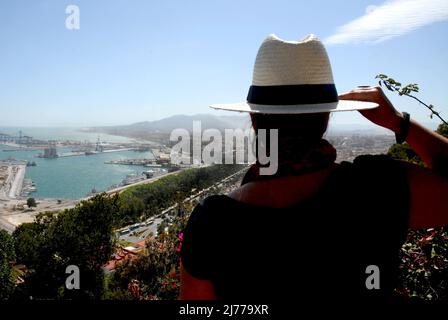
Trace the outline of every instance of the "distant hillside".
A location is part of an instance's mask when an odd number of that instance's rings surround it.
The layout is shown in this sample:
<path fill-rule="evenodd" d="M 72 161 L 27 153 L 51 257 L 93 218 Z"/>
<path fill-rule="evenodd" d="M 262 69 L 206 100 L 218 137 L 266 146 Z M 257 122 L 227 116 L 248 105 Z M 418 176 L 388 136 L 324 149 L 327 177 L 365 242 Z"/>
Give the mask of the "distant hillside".
<path fill-rule="evenodd" d="M 241 128 L 248 128 L 250 125 L 250 120 L 248 115 L 222 116 L 217 116 L 209 114 L 198 114 L 196 115 L 176 115 L 158 120 L 140 122 L 128 125 L 116 126 L 92 127 L 89 131 L 99 132 L 116 135 L 142 139 L 159 142 L 164 141 L 168 138 L 171 131 L 177 128 L 183 128 L 192 131 L 193 121 L 200 121 L 202 130 L 210 128 L 214 128 L 219 130 Z"/>
<path fill-rule="evenodd" d="M 249 116 L 245 114 L 218 116 L 210 114 L 197 114 L 195 115 L 176 115 L 158 120 L 140 122 L 128 125 L 95 127 L 89 128 L 89 131 L 104 133 L 115 135 L 152 141 L 166 143 L 172 130 L 178 128 L 182 128 L 192 131 L 193 121 L 201 121 L 201 129 L 215 128 L 219 130 L 240 128 L 245 129 L 251 125 Z M 346 124 L 336 123 L 331 121 L 327 132 L 327 136 L 333 136 L 349 134 L 370 135 L 392 135 L 393 133 L 388 130 L 367 122 L 362 124 L 356 123 Z M 432 129 L 436 127 L 433 123 L 425 123 L 425 125 Z"/>

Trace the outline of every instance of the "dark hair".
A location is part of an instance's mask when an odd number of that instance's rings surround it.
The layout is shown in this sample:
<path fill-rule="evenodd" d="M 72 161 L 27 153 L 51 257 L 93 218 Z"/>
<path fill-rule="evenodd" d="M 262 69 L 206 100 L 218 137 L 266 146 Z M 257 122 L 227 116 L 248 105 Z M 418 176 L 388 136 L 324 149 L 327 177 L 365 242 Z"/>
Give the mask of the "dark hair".
<path fill-rule="evenodd" d="M 327 129 L 329 118 L 329 112 L 325 113 L 301 114 L 271 114 L 251 113 L 252 126 L 255 130 L 262 129 L 278 129 L 279 140 L 286 139 L 300 139 L 307 140 L 310 142 L 318 141 L 322 139 L 322 137 Z"/>

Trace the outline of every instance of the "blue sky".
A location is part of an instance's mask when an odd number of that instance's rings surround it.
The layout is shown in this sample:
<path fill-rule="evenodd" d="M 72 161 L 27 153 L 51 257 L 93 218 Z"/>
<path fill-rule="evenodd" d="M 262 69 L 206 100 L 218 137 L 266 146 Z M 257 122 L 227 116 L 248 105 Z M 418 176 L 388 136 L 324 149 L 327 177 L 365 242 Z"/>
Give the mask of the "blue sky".
<path fill-rule="evenodd" d="M 175 114 L 215 113 L 226 114 L 206 108 L 211 103 L 240 101 L 245 99 L 251 80 L 253 64 L 259 45 L 268 34 L 273 33 L 286 40 L 298 40 L 312 32 L 325 41 L 332 65 L 335 81 L 339 92 L 344 92 L 358 85 L 375 84 L 374 76 L 382 72 L 391 75 L 405 83 L 418 82 L 421 89 L 420 97 L 438 107 L 442 114 L 448 117 L 448 57 L 448 1 L 444 0 L 336 1 L 238 1 L 226 0 L 220 1 L 88 0 L 9 0 L 0 3 L 0 126 L 81 126 L 123 124 L 157 119 Z M 424 122 L 431 122 L 425 109 L 407 98 L 391 97 L 397 108 L 410 112 L 413 117 Z M 80 7 L 80 30 L 69 30 L 65 27 L 66 7 L 69 3 Z M 332 121 L 338 123 L 364 123 L 363 118 L 355 112 L 334 115 Z"/>

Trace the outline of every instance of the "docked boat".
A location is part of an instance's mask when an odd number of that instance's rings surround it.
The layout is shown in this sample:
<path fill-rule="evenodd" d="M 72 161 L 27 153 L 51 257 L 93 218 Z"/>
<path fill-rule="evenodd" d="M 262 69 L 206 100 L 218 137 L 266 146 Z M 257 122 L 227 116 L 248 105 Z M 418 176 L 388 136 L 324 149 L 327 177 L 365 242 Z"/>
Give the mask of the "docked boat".
<path fill-rule="evenodd" d="M 28 161 L 26 165 L 28 166 L 26 167 L 37 166 L 36 162 L 32 161 Z"/>
<path fill-rule="evenodd" d="M 146 176 L 147 179 L 152 178 L 154 175 L 154 171 L 152 170 L 147 170 L 146 172 L 145 170 L 142 174 Z"/>
<path fill-rule="evenodd" d="M 37 191 L 37 189 L 35 183 L 30 179 L 24 179 L 21 194 L 21 196 L 25 197 L 29 195 L 29 194 Z"/>
<path fill-rule="evenodd" d="M 130 174 L 126 176 L 126 178 L 122 181 L 122 185 L 124 186 L 132 184 L 139 182 L 140 182 L 147 179 L 147 176 L 142 174 L 140 175 L 138 175 L 134 173 L 135 174 Z"/>

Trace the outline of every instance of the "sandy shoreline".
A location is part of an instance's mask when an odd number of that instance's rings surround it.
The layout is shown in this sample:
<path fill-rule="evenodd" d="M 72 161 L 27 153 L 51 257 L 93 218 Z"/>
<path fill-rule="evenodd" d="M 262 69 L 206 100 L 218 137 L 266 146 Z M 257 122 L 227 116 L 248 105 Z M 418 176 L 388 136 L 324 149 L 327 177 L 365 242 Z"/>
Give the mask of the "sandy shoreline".
<path fill-rule="evenodd" d="M 0 200 L 0 228 L 4 229 L 11 232 L 22 223 L 27 223 L 34 222 L 36 215 L 41 212 L 60 211 L 75 207 L 79 200 L 44 199 L 36 199 L 36 207 L 29 209 L 26 204 L 26 199 L 14 199 L 4 200 Z"/>

